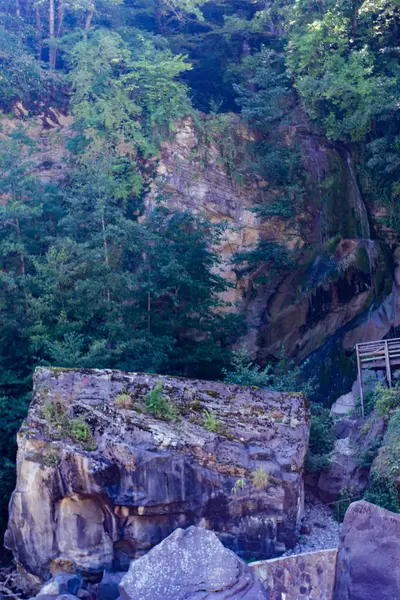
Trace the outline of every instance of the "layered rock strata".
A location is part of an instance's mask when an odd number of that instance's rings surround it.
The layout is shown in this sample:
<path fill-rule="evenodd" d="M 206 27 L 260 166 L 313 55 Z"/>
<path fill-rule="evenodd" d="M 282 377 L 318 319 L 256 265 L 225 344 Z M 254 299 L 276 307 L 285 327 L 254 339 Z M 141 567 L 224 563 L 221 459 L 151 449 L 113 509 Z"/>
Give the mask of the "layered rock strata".
<path fill-rule="evenodd" d="M 283 394 L 219 383 L 133 373 L 91 370 L 38 369 L 35 374 L 33 399 L 28 416 L 18 436 L 18 469 L 16 489 L 12 497 L 6 543 L 26 571 L 44 580 L 57 571 L 101 572 L 105 569 L 121 570 L 128 567 L 131 559 L 141 556 L 177 528 L 198 525 L 214 530 L 225 545 L 245 557 L 274 557 L 295 543 L 296 530 L 303 511 L 303 465 L 309 437 L 309 414 L 305 398 L 300 394 Z"/>

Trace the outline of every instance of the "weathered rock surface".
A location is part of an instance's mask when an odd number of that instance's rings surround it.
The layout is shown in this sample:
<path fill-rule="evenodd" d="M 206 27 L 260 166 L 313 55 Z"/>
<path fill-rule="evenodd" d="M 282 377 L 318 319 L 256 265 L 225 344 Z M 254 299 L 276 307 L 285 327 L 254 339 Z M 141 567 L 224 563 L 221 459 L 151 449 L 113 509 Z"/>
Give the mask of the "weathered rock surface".
<path fill-rule="evenodd" d="M 50 595 L 58 596 L 63 594 L 67 594 L 76 595 L 82 583 L 81 576 L 67 573 L 59 573 L 42 587 L 39 593 L 39 596 Z"/>
<path fill-rule="evenodd" d="M 145 556 L 132 563 L 119 588 L 123 600 L 210 600 L 214 599 L 255 600 L 265 600 L 269 597 L 254 573 L 246 563 L 241 560 L 231 551 L 223 547 L 214 533 L 201 528 L 191 527 L 185 530 L 178 529 Z"/>
<path fill-rule="evenodd" d="M 206 214 L 213 221 L 227 223 L 224 233 L 216 250 L 223 260 L 223 275 L 235 284 L 226 294 L 227 299 L 244 311 L 251 326 L 246 337 L 247 344 L 260 359 L 279 355 L 283 344 L 290 357 L 303 359 L 324 343 L 329 337 L 368 309 L 371 301 L 382 295 L 386 279 L 390 279 L 386 292 L 391 292 L 391 279 L 386 257 L 380 244 L 359 237 L 352 205 L 358 192 L 354 187 L 354 179 L 344 156 L 318 138 L 298 139 L 305 168 L 314 180 L 332 176 L 336 181 L 333 203 L 323 207 L 324 219 L 315 220 L 315 188 L 310 189 L 309 208 L 297 217 L 301 224 L 275 216 L 268 219 L 259 219 L 253 209 L 258 205 L 276 202 L 277 191 L 270 183 L 255 177 L 246 166 L 249 160 L 248 143 L 252 136 L 238 116 L 232 115 L 230 127 L 222 133 L 215 129 L 205 142 L 191 117 L 178 122 L 176 135 L 163 143 L 152 189 L 145 201 L 149 209 L 162 199 L 172 209 Z M 260 240 L 276 241 L 289 250 L 305 248 L 305 242 L 318 247 L 320 240 L 335 236 L 340 232 L 342 240 L 331 253 L 322 248 L 317 252 L 304 251 L 296 268 L 271 283 L 268 264 L 261 264 L 252 276 L 239 276 L 231 261 L 233 252 L 254 249 Z M 224 152 L 224 144 L 231 135 L 235 150 L 229 169 Z M 356 342 L 363 340 L 364 332 L 357 331 Z M 371 282 L 371 272 L 382 274 Z M 212 121 L 205 119 L 203 127 L 212 126 Z"/>
<path fill-rule="evenodd" d="M 374 411 L 365 419 L 355 418 L 351 420 L 346 418 L 345 426 L 349 434 L 336 440 L 334 450 L 332 454 L 329 468 L 321 472 L 315 484 L 318 496 L 325 502 L 332 502 L 340 499 L 343 493 L 354 498 L 360 497 L 367 487 L 369 474 L 372 463 L 374 449 L 377 443 L 381 440 L 385 430 L 385 420 Z M 371 455 L 369 460 L 368 455 Z"/>
<path fill-rule="evenodd" d="M 332 600 L 334 589 L 337 549 L 331 549 L 285 557 L 272 560 L 253 563 L 251 567 L 269 593 L 271 600 Z"/>
<path fill-rule="evenodd" d="M 120 596 L 118 587 L 122 579 L 126 572 L 106 572 L 102 578 L 98 586 L 97 595 L 98 600 L 115 600 Z"/>
<path fill-rule="evenodd" d="M 353 411 L 356 405 L 356 400 L 354 396 L 352 391 L 339 397 L 331 407 L 331 416 L 338 417 L 347 415 Z"/>
<path fill-rule="evenodd" d="M 215 531 L 223 543 L 245 557 L 275 557 L 295 543 L 295 534 L 303 509 L 302 469 L 309 436 L 309 412 L 302 394 L 284 394 L 218 383 L 113 371 L 37 369 L 34 378 L 34 394 L 28 417 L 19 434 L 17 486 L 12 498 L 6 544 L 26 571 L 44 579 L 57 570 L 99 572 L 105 569 L 125 570 L 133 558 L 141 556 L 177 528 L 198 524 Z M 156 418 L 147 412 L 144 396 L 162 382 L 163 396 L 175 409 L 178 419 L 168 422 Z M 218 428 L 216 433 L 204 428 L 205 410 L 211 413 Z M 73 435 L 69 423 L 75 425 Z"/>
<path fill-rule="evenodd" d="M 366 502 L 360 501 L 352 504 L 346 514 L 341 532 L 337 564 L 334 600 L 393 600 L 400 597 L 400 515 L 388 511 Z"/>

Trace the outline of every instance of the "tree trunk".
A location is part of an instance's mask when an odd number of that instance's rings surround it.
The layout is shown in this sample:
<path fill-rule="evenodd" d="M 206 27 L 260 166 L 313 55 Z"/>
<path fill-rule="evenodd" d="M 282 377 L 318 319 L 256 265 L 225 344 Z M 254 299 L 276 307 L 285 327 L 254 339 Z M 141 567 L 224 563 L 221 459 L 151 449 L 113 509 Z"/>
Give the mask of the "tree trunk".
<path fill-rule="evenodd" d="M 87 32 L 89 31 L 94 14 L 95 8 L 95 0 L 91 0 L 91 3 L 90 8 L 87 13 L 86 16 L 84 28 L 84 34 L 85 40 L 87 37 Z"/>
<path fill-rule="evenodd" d="M 58 5 L 57 19 L 57 23 L 56 40 L 56 44 L 54 48 L 54 66 L 55 68 L 57 58 L 58 48 L 58 41 L 61 36 L 62 32 L 63 25 L 65 13 L 65 4 L 64 0 L 60 0 L 59 7 Z"/>
<path fill-rule="evenodd" d="M 104 253 L 105 259 L 105 263 L 109 268 L 109 257 L 107 240 L 106 235 L 106 229 L 104 215 L 102 215 L 101 220 L 102 224 L 103 238 Z M 108 287 L 107 292 L 107 299 L 108 303 L 110 303 L 111 297 L 110 293 L 110 289 Z"/>
<path fill-rule="evenodd" d="M 49 57 L 50 69 L 54 71 L 55 65 L 56 54 L 55 41 L 55 0 L 49 0 L 49 36 L 50 44 Z"/>
<path fill-rule="evenodd" d="M 39 7 L 36 3 L 35 7 L 36 29 L 36 35 L 38 46 L 37 55 L 37 59 L 38 61 L 42 61 L 42 46 L 43 48 L 42 39 L 42 27 L 40 11 Z"/>
<path fill-rule="evenodd" d="M 20 17 L 21 13 L 20 9 L 20 5 L 19 0 L 15 0 L 15 4 L 16 16 L 19 17 Z"/>
<path fill-rule="evenodd" d="M 26 283 L 26 270 L 24 254 L 23 253 L 21 249 L 20 253 L 21 273 L 23 278 L 24 284 L 23 286 L 24 290 L 25 313 L 27 316 L 28 312 L 28 299 L 25 285 Z M 22 243 L 20 227 L 19 220 L 20 219 L 16 218 L 15 223 L 17 234 L 18 240 L 21 246 Z"/>

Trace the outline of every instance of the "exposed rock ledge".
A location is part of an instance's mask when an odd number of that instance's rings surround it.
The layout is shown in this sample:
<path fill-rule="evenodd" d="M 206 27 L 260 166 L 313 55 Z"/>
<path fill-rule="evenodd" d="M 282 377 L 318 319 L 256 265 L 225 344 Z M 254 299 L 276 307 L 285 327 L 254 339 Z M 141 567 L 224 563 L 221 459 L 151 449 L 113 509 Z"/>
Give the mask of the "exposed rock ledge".
<path fill-rule="evenodd" d="M 19 434 L 17 486 L 12 498 L 6 542 L 20 565 L 28 572 L 43 580 L 58 571 L 100 572 L 104 569 L 125 569 L 131 559 L 139 557 L 178 527 L 198 525 L 214 530 L 225 545 L 245 557 L 266 558 L 278 555 L 295 542 L 295 534 L 303 509 L 302 469 L 309 437 L 309 414 L 305 398 L 300 394 L 283 394 L 219 383 L 114 371 L 41 369 L 34 374 L 34 394 L 28 417 Z M 156 419 L 146 410 L 145 395 L 162 382 L 163 395 L 177 414 L 174 421 Z M 205 428 L 205 409 L 211 414 L 212 427 Z"/>

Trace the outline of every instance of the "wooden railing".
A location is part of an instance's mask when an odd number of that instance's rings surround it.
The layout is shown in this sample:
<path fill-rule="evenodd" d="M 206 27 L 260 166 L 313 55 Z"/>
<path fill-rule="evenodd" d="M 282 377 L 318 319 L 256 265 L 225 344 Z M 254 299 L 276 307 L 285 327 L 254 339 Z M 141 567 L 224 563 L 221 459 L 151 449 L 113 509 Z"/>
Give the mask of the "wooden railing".
<path fill-rule="evenodd" d="M 400 338 L 393 339 L 376 341 L 357 344 L 356 348 L 357 358 L 358 376 L 360 388 L 360 396 L 361 400 L 362 416 L 364 416 L 364 399 L 362 373 L 363 370 L 384 370 L 386 374 L 387 383 L 390 388 L 392 387 L 392 367 L 400 367 Z"/>

